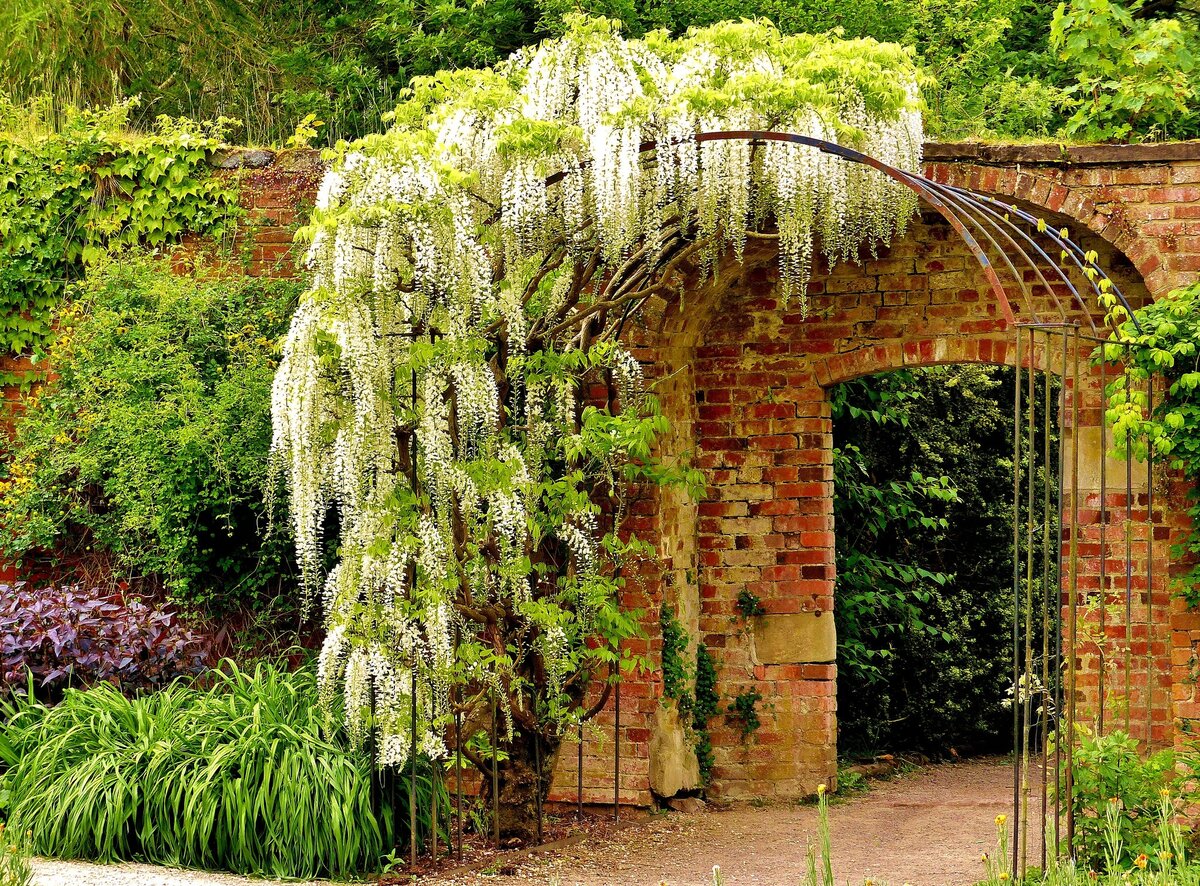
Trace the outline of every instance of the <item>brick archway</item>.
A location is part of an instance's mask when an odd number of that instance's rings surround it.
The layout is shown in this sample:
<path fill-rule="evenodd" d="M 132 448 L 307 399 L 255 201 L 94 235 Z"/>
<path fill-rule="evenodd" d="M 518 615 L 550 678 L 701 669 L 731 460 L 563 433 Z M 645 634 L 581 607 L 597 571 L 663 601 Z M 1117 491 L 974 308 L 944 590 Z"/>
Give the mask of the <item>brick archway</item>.
<path fill-rule="evenodd" d="M 815 269 L 807 316 L 777 300 L 773 250 L 762 244 L 748 252 L 744 266 L 724 268 L 717 280 L 691 289 L 679 314 L 660 317 L 643 345 L 666 381 L 660 393 L 675 425 L 674 451 L 693 451 L 710 484 L 706 500 L 692 505 L 670 492 L 659 505 L 658 535 L 666 561 L 662 594 L 676 605 L 696 637 L 717 656 L 724 704 L 746 690 L 762 693 L 761 727 L 748 742 L 725 716 L 713 722 L 712 737 L 716 763 L 711 793 L 727 798 L 805 796 L 836 775 L 836 637 L 833 628 L 834 551 L 832 437 L 827 389 L 838 382 L 891 369 L 953 363 L 1015 364 L 1014 339 L 968 249 L 940 218 L 927 213 L 902 239 L 860 265 Z M 1087 241 L 1135 302 L 1149 298 L 1138 272 L 1098 236 Z M 745 589 L 757 596 L 768 614 L 750 624 L 737 617 L 736 598 Z M 1085 378 L 1083 421 L 1100 421 L 1099 384 Z M 1055 371 L 1055 360 L 1035 351 L 1034 367 Z"/>
<path fill-rule="evenodd" d="M 624 603 L 644 610 L 648 639 L 638 647 L 655 658 L 662 647 L 656 617 L 663 599 L 674 603 L 691 634 L 717 655 L 723 708 L 743 688 L 765 689 L 764 725 L 748 744 L 723 715 L 711 724 L 718 759 L 709 793 L 728 798 L 801 796 L 835 773 L 836 669 L 827 659 L 773 662 L 759 654 L 759 638 L 733 618 L 738 589 L 756 587 L 770 614 L 815 622 L 832 611 L 833 555 L 827 387 L 839 380 L 889 368 L 956 362 L 1011 363 L 1012 336 L 966 248 L 940 220 L 926 215 L 904 238 L 860 266 L 814 269 L 809 317 L 776 299 L 771 244 L 752 240 L 742 266 L 725 265 L 715 281 L 693 280 L 678 308 L 648 312 L 636 342 L 673 426 L 662 453 L 670 459 L 690 452 L 710 483 L 707 497 L 694 503 L 676 489 L 641 503 L 630 525 L 657 539 L 662 562 L 629 586 Z M 1032 206 L 1053 225 L 1067 225 L 1137 304 L 1200 272 L 1200 148 L 1184 146 L 1113 149 L 1010 148 L 1011 156 L 993 156 L 974 146 L 930 146 L 926 171 L 933 179 L 966 185 Z M 626 682 L 622 691 L 620 802 L 652 803 L 661 723 L 659 677 L 649 675 Z M 613 801 L 612 707 L 598 717 L 583 752 L 583 799 L 593 802 Z M 1200 718 L 1200 701 L 1181 691 L 1187 666 L 1163 666 L 1159 678 L 1171 685 L 1176 701 L 1160 713 L 1155 737 L 1169 737 L 1171 716 Z M 576 748 L 567 741 L 556 767 L 554 798 L 576 799 Z M 1171 624 L 1178 659 L 1200 642 L 1200 617 L 1174 612 Z M 1155 530 L 1174 536 L 1183 524 L 1182 489 L 1176 482 Z M 1083 423 L 1099 421 L 1098 385 L 1088 378 Z M 1158 624 L 1153 640 L 1161 665 L 1171 655 Z M 1167 611 L 1165 581 L 1156 580 L 1154 597 L 1159 614 Z"/>

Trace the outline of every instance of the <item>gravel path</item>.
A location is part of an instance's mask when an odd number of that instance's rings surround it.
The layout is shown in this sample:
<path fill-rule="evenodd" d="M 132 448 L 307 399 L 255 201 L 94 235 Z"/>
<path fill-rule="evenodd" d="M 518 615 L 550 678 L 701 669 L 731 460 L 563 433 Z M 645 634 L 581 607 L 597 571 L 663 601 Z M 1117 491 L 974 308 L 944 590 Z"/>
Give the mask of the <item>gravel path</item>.
<path fill-rule="evenodd" d="M 838 884 L 888 883 L 898 886 L 968 886 L 982 878 L 981 853 L 996 851 L 995 815 L 1009 812 L 1012 800 L 1012 765 L 995 759 L 939 765 L 883 782 L 874 782 L 867 795 L 831 806 L 830 815 L 835 878 Z M 660 816 L 645 826 L 624 830 L 602 845 L 579 844 L 547 858 L 524 863 L 512 877 L 478 876 L 439 882 L 476 885 L 512 883 L 517 879 L 570 886 L 710 886 L 713 864 L 720 865 L 727 885 L 799 886 L 805 876 L 807 844 L 816 838 L 816 807 L 789 804 Z"/>
<path fill-rule="evenodd" d="M 423 882 L 483 886 L 529 881 L 566 886 L 710 886 L 713 864 L 720 864 L 728 886 L 800 884 L 804 876 L 807 843 L 816 836 L 816 809 L 810 805 L 741 806 L 731 810 L 655 816 L 645 824 L 629 827 L 607 840 L 578 843 L 548 857 L 522 859 L 508 875 L 477 875 Z M 885 782 L 874 782 L 868 795 L 831 807 L 834 871 L 838 883 L 862 884 L 866 880 L 898 886 L 969 886 L 981 877 L 980 853 L 995 851 L 995 815 L 1008 812 L 1011 802 L 1011 767 L 1003 761 L 985 760 L 935 766 Z M 138 865 L 103 866 L 39 860 L 34 886 L 249 886 L 262 881 Z"/>

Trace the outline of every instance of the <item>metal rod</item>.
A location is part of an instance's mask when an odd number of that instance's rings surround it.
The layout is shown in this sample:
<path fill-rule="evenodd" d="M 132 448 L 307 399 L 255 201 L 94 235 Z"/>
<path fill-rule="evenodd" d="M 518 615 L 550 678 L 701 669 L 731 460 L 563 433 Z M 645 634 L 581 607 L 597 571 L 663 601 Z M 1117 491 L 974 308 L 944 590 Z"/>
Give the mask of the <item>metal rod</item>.
<path fill-rule="evenodd" d="M 1021 582 L 1020 573 L 1020 535 L 1022 455 L 1022 334 L 1018 329 L 1016 336 L 1014 379 L 1013 482 L 1013 558 L 1012 645 L 1013 667 L 1013 738 L 1014 760 L 1013 791 L 1013 813 L 1010 873 L 1015 881 L 1017 877 L 1019 860 L 1022 769 L 1021 750 L 1021 712 L 1020 613 Z"/>
<path fill-rule="evenodd" d="M 1044 393 L 1043 414 L 1042 529 L 1042 583 L 1040 596 L 1042 613 L 1042 673 L 1040 698 L 1039 729 L 1041 748 L 1041 834 L 1040 869 L 1046 870 L 1046 838 L 1048 806 L 1048 761 L 1049 707 L 1051 680 L 1050 668 L 1051 592 L 1050 572 L 1051 552 L 1051 500 L 1050 493 L 1051 461 L 1051 407 L 1050 337 L 1046 335 L 1044 339 L 1045 368 L 1043 372 Z"/>
<path fill-rule="evenodd" d="M 1125 622 L 1125 733 L 1130 734 L 1133 700 L 1132 671 L 1132 609 L 1133 587 L 1133 501 L 1132 438 L 1131 431 L 1127 430 L 1125 440 L 1126 447 L 1125 530 L 1125 571 L 1126 579 Z M 1132 393 L 1132 382 L 1130 374 L 1126 371 L 1126 401 L 1131 403 Z M 1125 364 L 1127 367 L 1130 356 L 1129 348 L 1125 350 Z"/>
<path fill-rule="evenodd" d="M 1108 588 L 1107 563 L 1108 558 L 1107 539 L 1107 526 L 1109 519 L 1107 496 L 1107 424 L 1104 407 L 1107 387 L 1107 359 L 1100 359 L 1101 408 L 1100 433 L 1100 469 L 1099 546 L 1100 552 L 1099 575 L 1099 587 L 1100 605 L 1099 618 L 1100 632 L 1098 700 L 1098 733 L 1104 734 L 1106 698 L 1106 674 L 1108 657 L 1107 630 Z M 1101 355 L 1105 357 L 1102 346 Z"/>
<path fill-rule="evenodd" d="M 584 728 L 582 718 L 578 724 L 577 747 L 577 815 L 581 820 L 583 816 L 583 777 L 584 755 Z"/>
<path fill-rule="evenodd" d="M 370 674 L 368 678 L 369 684 L 369 707 L 370 713 L 369 748 L 369 755 L 371 768 L 369 789 L 371 809 L 382 830 L 383 822 L 383 793 L 380 774 L 378 751 L 375 731 L 376 713 L 376 689 L 374 676 Z"/>
<path fill-rule="evenodd" d="M 410 709 L 411 719 L 410 746 L 411 774 L 409 788 L 410 864 L 413 869 L 416 867 L 419 841 L 417 815 L 416 784 L 418 775 L 417 768 L 418 731 L 417 706 L 417 682 L 418 654 L 415 644 L 412 648 L 410 672 Z M 420 485 L 417 471 L 418 459 L 417 435 L 412 433 L 410 441 L 411 488 L 415 495 L 420 495 Z M 415 561 L 410 561 L 408 568 L 408 599 L 412 602 L 417 580 Z M 418 398 L 418 379 L 415 369 L 410 373 L 411 403 L 415 410 Z M 433 803 L 436 807 L 436 796 Z"/>
<path fill-rule="evenodd" d="M 1068 710 L 1068 733 L 1065 786 L 1067 810 L 1067 839 L 1070 853 L 1074 858 L 1075 821 L 1073 803 L 1075 722 L 1077 711 L 1078 606 L 1079 462 L 1080 446 L 1079 423 L 1079 355 L 1078 332 L 1076 327 L 1072 351 L 1071 398 L 1072 462 L 1071 483 L 1071 508 L 1069 565 L 1070 583 L 1067 704 Z"/>
<path fill-rule="evenodd" d="M 613 814 L 614 822 L 619 821 L 620 787 L 621 780 L 620 765 L 620 704 L 621 698 L 620 645 L 618 641 L 617 655 L 616 680 L 614 690 L 614 796 Z"/>
<path fill-rule="evenodd" d="M 497 713 L 497 702 L 494 694 L 491 698 L 491 735 L 493 762 L 492 767 L 493 831 L 495 846 L 500 849 L 500 812 L 499 789 L 499 763 Z"/>
<path fill-rule="evenodd" d="M 1147 717 L 1146 734 L 1147 745 L 1152 745 L 1154 738 L 1154 686 L 1157 676 L 1157 671 L 1154 652 L 1155 629 L 1153 596 L 1154 592 L 1154 564 L 1153 553 L 1155 528 L 1154 513 L 1154 448 L 1153 441 L 1147 440 L 1146 473 L 1147 495 L 1146 604 L 1146 713 Z M 1152 376 L 1147 379 L 1147 419 L 1152 418 L 1154 411 L 1154 381 Z"/>
<path fill-rule="evenodd" d="M 430 835 L 432 860 L 436 864 L 438 857 L 438 842 L 439 808 L 438 787 L 440 782 L 444 785 L 443 779 L 439 778 L 438 763 L 434 760 L 430 760 L 431 815 L 431 828 Z M 431 679 L 430 686 L 430 699 L 434 698 L 434 687 Z"/>
<path fill-rule="evenodd" d="M 1024 649 L 1023 668 L 1025 684 L 1025 697 L 1022 703 L 1022 830 L 1021 871 L 1022 877 L 1027 869 L 1029 806 L 1030 739 L 1033 667 L 1032 628 L 1034 563 L 1033 558 L 1035 525 L 1034 518 L 1034 489 L 1036 468 L 1035 417 L 1036 408 L 1034 359 L 1035 353 L 1034 331 L 1030 328 L 1027 377 L 1027 404 L 1026 409 L 1028 426 L 1027 459 L 1027 484 L 1025 553 L 1026 567 L 1024 605 Z"/>
<path fill-rule="evenodd" d="M 535 764 L 535 792 L 534 796 L 535 802 L 537 844 L 541 845 L 543 838 L 542 774 L 541 763 L 540 734 L 539 711 L 536 686 L 534 686 L 531 696 L 534 725 L 533 737 Z"/>
<path fill-rule="evenodd" d="M 1054 768 L 1055 790 L 1055 858 L 1061 857 L 1062 781 L 1062 746 L 1064 710 L 1063 637 L 1063 595 L 1064 573 L 1063 512 L 1065 508 L 1065 471 L 1066 409 L 1069 338 L 1066 329 L 1062 329 L 1062 356 L 1060 374 L 1060 391 L 1057 421 L 1059 450 L 1057 480 L 1057 494 L 1058 528 L 1056 549 L 1056 582 L 1054 595 L 1056 619 L 1055 656 L 1055 753 Z"/>
<path fill-rule="evenodd" d="M 417 696 L 416 657 L 415 649 L 410 674 L 410 690 L 411 738 L 409 755 L 411 763 L 409 790 L 410 860 L 411 867 L 415 869 L 417 862 L 419 835 L 417 817 L 416 785 L 418 776 L 417 767 Z"/>
<path fill-rule="evenodd" d="M 462 690 L 461 685 L 456 683 L 454 687 L 454 694 L 455 704 L 454 708 L 456 767 L 456 812 L 455 816 L 456 844 L 456 853 L 458 864 L 462 863 L 463 823 L 463 797 L 462 778 L 463 774 L 462 737 L 462 714 L 461 710 Z M 460 627 L 456 622 L 454 632 L 453 646 L 454 650 L 454 660 L 457 664 L 460 641 Z"/>

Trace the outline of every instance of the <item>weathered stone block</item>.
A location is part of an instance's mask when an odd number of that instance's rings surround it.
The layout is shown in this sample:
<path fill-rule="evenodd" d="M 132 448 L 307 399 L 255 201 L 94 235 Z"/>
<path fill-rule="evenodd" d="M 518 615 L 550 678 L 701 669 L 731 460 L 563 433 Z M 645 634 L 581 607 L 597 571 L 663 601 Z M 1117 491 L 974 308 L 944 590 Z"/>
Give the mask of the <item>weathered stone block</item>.
<path fill-rule="evenodd" d="M 755 655 L 757 661 L 764 664 L 826 663 L 836 661 L 836 629 L 832 615 L 818 611 L 764 616 L 755 619 L 754 629 Z"/>
<path fill-rule="evenodd" d="M 652 791 L 659 797 L 670 798 L 683 791 L 698 788 L 701 783 L 698 762 L 693 748 L 673 701 L 659 706 L 655 713 L 654 729 L 649 742 L 649 782 Z"/>

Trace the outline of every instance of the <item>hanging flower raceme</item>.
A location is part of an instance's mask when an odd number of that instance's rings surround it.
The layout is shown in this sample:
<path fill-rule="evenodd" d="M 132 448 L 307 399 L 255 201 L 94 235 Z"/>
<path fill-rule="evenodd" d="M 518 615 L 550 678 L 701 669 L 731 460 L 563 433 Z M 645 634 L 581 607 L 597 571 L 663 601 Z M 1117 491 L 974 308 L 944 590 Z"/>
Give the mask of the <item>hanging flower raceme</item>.
<path fill-rule="evenodd" d="M 451 703 L 463 711 L 465 690 L 497 696 L 509 727 L 528 710 L 531 691 L 550 693 L 541 711 L 566 711 L 574 675 L 598 666 L 593 633 L 613 627 L 620 580 L 606 559 L 622 548 L 604 539 L 620 514 L 625 465 L 647 459 L 648 441 L 662 424 L 643 388 L 641 366 L 619 343 L 620 325 L 679 242 L 700 242 L 701 267 L 715 274 L 723 252 L 740 259 L 748 228 L 778 232 L 781 287 L 802 300 L 815 253 L 845 261 L 900 232 L 916 208 L 914 195 L 878 172 L 792 143 L 696 139 L 707 130 L 782 130 L 840 143 L 915 171 L 922 139 L 914 68 L 903 49 L 871 41 L 782 35 L 769 24 L 746 22 L 696 30 L 675 41 L 661 33 L 626 41 L 609 20 L 575 17 L 564 37 L 521 52 L 493 70 L 446 73 L 416 81 L 386 131 L 342 148 L 321 186 L 308 234 L 313 286 L 294 317 L 273 391 L 274 455 L 288 482 L 298 558 L 308 592 L 321 590 L 329 636 L 318 663 L 326 702 L 342 701 L 350 733 L 361 740 L 373 732 L 384 763 L 399 763 L 415 749 L 436 755 Z M 607 403 L 585 405 L 587 385 L 607 379 Z M 336 524 L 339 548 L 332 559 L 323 533 Z"/>

